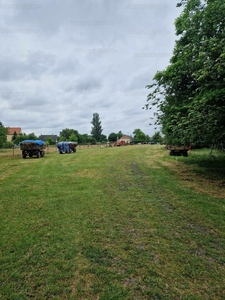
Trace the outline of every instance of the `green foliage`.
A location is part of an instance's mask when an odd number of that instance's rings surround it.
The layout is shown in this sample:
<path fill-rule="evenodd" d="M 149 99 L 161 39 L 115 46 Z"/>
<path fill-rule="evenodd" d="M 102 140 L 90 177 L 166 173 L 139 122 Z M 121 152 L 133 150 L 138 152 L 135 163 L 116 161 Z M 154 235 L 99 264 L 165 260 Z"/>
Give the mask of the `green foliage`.
<path fill-rule="evenodd" d="M 7 141 L 7 128 L 3 126 L 3 125 L 0 121 L 0 148 L 2 148 L 4 143 Z"/>
<path fill-rule="evenodd" d="M 96 144 L 96 142 L 95 138 L 92 138 L 94 137 L 87 135 L 89 134 L 79 134 L 78 137 L 78 144 Z"/>
<path fill-rule="evenodd" d="M 25 140 L 29 139 L 27 140 L 34 140 L 39 138 L 33 133 L 28 134 L 22 133 L 20 134 L 18 134 L 13 141 L 14 144 L 17 145 L 22 141 Z"/>
<path fill-rule="evenodd" d="M 55 145 L 55 142 L 51 139 L 53 138 L 49 137 L 48 138 L 47 137 L 45 141 L 47 145 Z"/>
<path fill-rule="evenodd" d="M 134 137 L 133 142 L 136 143 L 145 143 L 146 141 L 146 135 L 139 129 L 135 129 L 133 133 L 134 135 Z"/>
<path fill-rule="evenodd" d="M 31 134 L 28 134 L 26 139 L 33 140 L 38 139 L 38 137 L 33 133 L 29 133 Z"/>
<path fill-rule="evenodd" d="M 176 42 L 171 60 L 169 66 L 163 71 L 157 72 L 154 77 L 154 83 L 146 87 L 152 91 L 148 96 L 146 108 L 156 105 L 158 108 L 156 124 L 161 124 L 166 143 L 179 144 L 214 143 L 225 142 L 225 46 L 225 2 L 220 0 L 208 1 L 191 0 L 180 3 L 185 6 L 179 18 L 175 20 L 176 33 L 179 38 Z"/>
<path fill-rule="evenodd" d="M 101 140 L 99 140 L 103 143 L 106 143 L 107 141 L 107 136 L 103 134 L 101 134 Z"/>
<path fill-rule="evenodd" d="M 59 141 L 69 141 L 72 134 L 72 138 L 74 136 L 78 137 L 79 134 L 77 130 L 66 128 L 62 130 L 59 135 Z"/>
<path fill-rule="evenodd" d="M 113 132 L 109 134 L 108 139 L 110 141 L 116 142 L 117 140 L 117 134 Z"/>
<path fill-rule="evenodd" d="M 76 134 L 75 136 L 75 133 L 72 133 L 69 138 L 69 142 L 70 141 L 78 142 L 78 138 Z"/>
<path fill-rule="evenodd" d="M 12 141 L 16 140 L 17 134 L 14 130 L 14 132 L 12 137 Z"/>
<path fill-rule="evenodd" d="M 93 118 L 91 122 L 91 123 L 93 126 L 91 132 L 92 135 L 98 143 L 99 142 L 101 141 L 101 137 L 103 129 L 102 128 L 101 123 L 98 112 L 93 114 Z"/>
<path fill-rule="evenodd" d="M 3 147 L 3 148 L 7 149 L 8 147 L 8 149 L 14 147 L 14 143 L 11 141 L 6 142 L 8 141 L 4 142 Z"/>
<path fill-rule="evenodd" d="M 122 131 L 119 131 L 117 134 L 118 139 L 120 139 L 123 135 Z"/>
<path fill-rule="evenodd" d="M 163 139 L 161 135 L 160 131 L 159 131 L 155 132 L 155 133 L 152 137 L 151 139 L 153 142 L 162 144 L 163 143 Z"/>

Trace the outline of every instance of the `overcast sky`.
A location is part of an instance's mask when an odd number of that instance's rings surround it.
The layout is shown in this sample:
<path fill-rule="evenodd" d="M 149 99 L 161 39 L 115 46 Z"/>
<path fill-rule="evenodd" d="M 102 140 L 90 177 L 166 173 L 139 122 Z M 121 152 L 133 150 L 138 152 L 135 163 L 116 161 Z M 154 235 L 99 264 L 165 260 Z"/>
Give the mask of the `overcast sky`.
<path fill-rule="evenodd" d="M 0 120 L 4 126 L 15 127 L 21 127 L 23 133 L 48 134 L 58 134 L 62 129 L 71 128 L 78 130 L 82 134 L 91 132 L 91 121 L 94 113 L 98 113 L 102 123 L 103 133 L 107 136 L 112 132 L 116 133 L 121 130 L 125 134 L 132 134 L 135 129 L 139 128 L 146 134 L 152 136 L 155 131 L 154 126 L 149 125 L 153 112 L 141 109 L 146 103 L 148 92 L 145 86 L 152 83 L 152 79 L 157 71 L 165 69 L 169 63 L 176 40 L 174 22 L 181 12 L 181 8 L 176 7 L 177 0 L 131 0 L 127 1 L 117 0 L 60 0 L 12 1 L 0 1 Z"/>

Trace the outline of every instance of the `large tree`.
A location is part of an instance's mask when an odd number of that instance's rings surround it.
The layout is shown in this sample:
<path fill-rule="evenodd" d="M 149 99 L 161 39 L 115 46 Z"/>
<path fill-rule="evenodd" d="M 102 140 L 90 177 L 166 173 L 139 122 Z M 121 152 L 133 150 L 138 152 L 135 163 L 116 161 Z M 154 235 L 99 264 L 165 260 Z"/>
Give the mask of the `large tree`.
<path fill-rule="evenodd" d="M 7 133 L 8 129 L 6 127 L 5 128 L 1 122 L 0 123 L 0 148 L 2 148 L 4 144 L 5 142 L 6 144 L 7 138 Z"/>
<path fill-rule="evenodd" d="M 62 141 L 69 141 L 72 134 L 72 138 L 73 137 L 75 136 L 77 139 L 78 141 L 78 135 L 79 135 L 78 131 L 73 129 L 66 128 L 62 130 L 59 135 L 59 140 Z"/>
<path fill-rule="evenodd" d="M 112 141 L 116 142 L 117 140 L 117 134 L 113 132 L 109 134 L 108 139 L 110 141 Z"/>
<path fill-rule="evenodd" d="M 146 87 L 152 90 L 148 97 L 147 109 L 156 104 L 158 108 L 156 115 L 157 119 L 156 123 L 162 125 L 162 129 L 167 143 L 180 144 L 212 143 L 225 142 L 225 30 L 225 2 L 221 0 L 208 0 L 204 1 L 196 0 L 191 0 L 187 1 L 181 1 L 180 5 L 184 5 L 183 13 L 175 20 L 176 33 L 179 38 L 176 42 L 171 60 L 169 66 L 163 71 L 157 72 L 154 77 L 154 83 Z"/>
<path fill-rule="evenodd" d="M 101 140 L 102 131 L 103 131 L 101 124 L 100 118 L 98 113 L 94 113 L 93 115 L 93 119 L 92 119 L 91 123 L 93 126 L 91 132 L 92 136 L 96 139 L 97 142 L 100 142 Z"/>
<path fill-rule="evenodd" d="M 146 141 L 146 135 L 139 129 L 135 129 L 133 133 L 134 135 L 134 137 L 133 142 L 136 143 L 145 143 Z"/>

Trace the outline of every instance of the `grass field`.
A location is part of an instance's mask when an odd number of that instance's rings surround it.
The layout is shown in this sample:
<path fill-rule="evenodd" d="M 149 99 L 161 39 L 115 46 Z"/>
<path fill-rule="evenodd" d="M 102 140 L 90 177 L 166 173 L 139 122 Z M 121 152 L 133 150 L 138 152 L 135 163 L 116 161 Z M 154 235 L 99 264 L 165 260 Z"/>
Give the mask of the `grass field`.
<path fill-rule="evenodd" d="M 117 300 L 134 299 L 201 300 L 225 299 L 225 157 L 215 152 L 209 157 L 209 150 L 192 150 L 187 157 L 171 157 L 162 145 L 139 145 L 107 148 L 78 148 L 76 153 L 59 155 L 53 147 L 44 158 L 30 158 L 22 159 L 20 150 L 16 149 L 13 157 L 12 150 L 0 150 L 0 232 L 1 254 L 0 299 L 64 299 Z"/>

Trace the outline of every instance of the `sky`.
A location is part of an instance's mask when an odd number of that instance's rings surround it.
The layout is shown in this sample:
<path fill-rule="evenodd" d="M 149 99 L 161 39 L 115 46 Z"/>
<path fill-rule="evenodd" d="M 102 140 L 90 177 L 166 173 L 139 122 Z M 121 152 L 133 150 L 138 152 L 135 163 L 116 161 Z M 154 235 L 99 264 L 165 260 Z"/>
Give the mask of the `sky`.
<path fill-rule="evenodd" d="M 150 125 L 154 110 L 141 109 L 145 106 L 149 91 L 145 86 L 151 84 L 156 72 L 164 70 L 168 66 L 176 40 L 174 21 L 181 13 L 182 9 L 176 7 L 177 0 L 128 0 L 28 0 L 3 0 L 0 4 L 0 120 L 5 127 L 21 127 L 23 133 L 48 134 L 58 134 L 65 128 L 75 129 L 81 134 L 91 134 L 93 114 L 98 112 L 103 130 L 103 134 L 107 136 L 111 133 L 121 131 L 125 134 L 132 135 L 135 129 L 140 129 L 150 137 L 161 128 Z"/>

